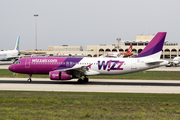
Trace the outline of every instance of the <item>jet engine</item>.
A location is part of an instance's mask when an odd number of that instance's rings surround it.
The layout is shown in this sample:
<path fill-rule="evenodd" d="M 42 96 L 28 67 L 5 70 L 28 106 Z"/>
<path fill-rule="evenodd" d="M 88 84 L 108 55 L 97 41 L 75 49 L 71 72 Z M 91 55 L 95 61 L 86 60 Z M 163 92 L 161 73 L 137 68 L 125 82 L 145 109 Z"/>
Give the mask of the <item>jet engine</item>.
<path fill-rule="evenodd" d="M 49 74 L 50 79 L 53 80 L 70 80 L 72 78 L 70 74 L 66 72 L 54 71 L 50 71 Z"/>

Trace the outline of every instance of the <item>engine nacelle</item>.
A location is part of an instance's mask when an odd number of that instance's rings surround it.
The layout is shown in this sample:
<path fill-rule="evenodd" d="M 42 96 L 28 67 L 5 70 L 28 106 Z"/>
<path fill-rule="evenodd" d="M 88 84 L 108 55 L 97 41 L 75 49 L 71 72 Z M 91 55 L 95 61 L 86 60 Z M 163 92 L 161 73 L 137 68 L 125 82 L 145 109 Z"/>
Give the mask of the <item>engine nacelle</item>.
<path fill-rule="evenodd" d="M 70 80 L 71 79 L 71 75 L 69 73 L 65 72 L 54 71 L 50 71 L 49 74 L 50 79 L 53 80 Z"/>

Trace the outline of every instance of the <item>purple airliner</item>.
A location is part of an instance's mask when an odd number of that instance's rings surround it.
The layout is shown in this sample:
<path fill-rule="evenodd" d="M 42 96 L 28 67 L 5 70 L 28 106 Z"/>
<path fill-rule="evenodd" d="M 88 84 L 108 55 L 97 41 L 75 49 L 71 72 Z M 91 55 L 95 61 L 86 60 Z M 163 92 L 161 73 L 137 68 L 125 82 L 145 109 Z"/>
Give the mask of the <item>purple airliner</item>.
<path fill-rule="evenodd" d="M 164 60 L 161 60 L 160 57 L 165 38 L 166 34 L 166 32 L 160 32 L 155 35 L 155 36 L 149 43 L 141 52 L 139 55 L 133 58 L 99 58 L 101 57 L 96 58 L 82 57 L 78 58 L 70 57 L 33 57 L 23 58 L 17 61 L 9 67 L 9 70 L 13 72 L 18 73 L 29 74 L 29 79 L 27 80 L 31 82 L 31 78 L 32 74 L 49 74 L 50 79 L 53 80 L 70 80 L 76 78 L 78 78 L 78 82 L 80 83 L 84 83 L 89 81 L 90 80 L 86 77 L 88 76 L 97 75 L 117 75 L 131 73 L 141 71 L 158 67 L 164 65 L 168 64 L 168 61 Z"/>

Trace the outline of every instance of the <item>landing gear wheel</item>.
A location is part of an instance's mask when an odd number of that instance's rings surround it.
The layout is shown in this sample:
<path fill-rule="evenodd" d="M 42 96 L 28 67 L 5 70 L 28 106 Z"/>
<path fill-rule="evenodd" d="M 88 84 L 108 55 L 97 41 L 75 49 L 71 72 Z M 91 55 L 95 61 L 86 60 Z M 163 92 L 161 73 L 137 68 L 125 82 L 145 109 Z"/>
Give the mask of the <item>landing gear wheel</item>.
<path fill-rule="evenodd" d="M 85 82 L 80 78 L 78 80 L 78 84 L 79 83 L 81 84 Z"/>
<path fill-rule="evenodd" d="M 31 79 L 32 74 L 29 74 L 29 79 L 27 81 L 29 82 L 33 81 Z"/>
<path fill-rule="evenodd" d="M 27 81 L 30 82 L 32 81 L 30 77 Z"/>
<path fill-rule="evenodd" d="M 89 79 L 85 77 L 84 80 L 85 83 L 88 83 Z"/>

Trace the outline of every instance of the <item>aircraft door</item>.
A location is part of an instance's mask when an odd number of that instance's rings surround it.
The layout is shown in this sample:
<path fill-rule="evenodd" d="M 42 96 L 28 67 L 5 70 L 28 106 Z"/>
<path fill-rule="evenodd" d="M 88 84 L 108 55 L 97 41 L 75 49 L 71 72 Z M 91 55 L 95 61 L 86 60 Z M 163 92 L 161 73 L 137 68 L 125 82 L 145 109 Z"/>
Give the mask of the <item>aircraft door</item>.
<path fill-rule="evenodd" d="M 25 64 L 25 68 L 30 68 L 30 59 L 26 59 Z"/>

